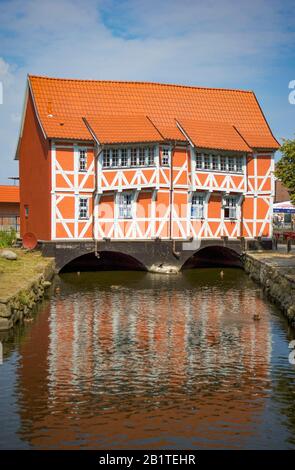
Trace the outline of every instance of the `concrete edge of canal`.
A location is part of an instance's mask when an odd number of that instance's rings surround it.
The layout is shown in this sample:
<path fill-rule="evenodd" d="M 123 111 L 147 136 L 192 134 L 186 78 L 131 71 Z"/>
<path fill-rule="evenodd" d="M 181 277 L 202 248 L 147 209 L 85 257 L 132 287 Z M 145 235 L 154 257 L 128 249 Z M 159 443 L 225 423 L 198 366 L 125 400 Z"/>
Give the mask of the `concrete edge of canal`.
<path fill-rule="evenodd" d="M 269 299 L 280 308 L 285 315 L 292 326 L 295 327 L 295 256 L 280 254 L 276 252 L 253 252 L 243 254 L 244 262 L 244 268 L 249 277 L 258 283 L 263 289 Z"/>
<path fill-rule="evenodd" d="M 12 250 L 18 252 L 18 261 L 7 261 L 7 269 L 0 274 L 2 289 L 0 297 L 0 332 L 4 332 L 11 329 L 18 323 L 30 318 L 34 308 L 44 297 L 46 290 L 50 287 L 52 279 L 55 273 L 55 262 L 53 258 L 43 258 L 41 253 L 29 253 L 25 255 L 21 254 L 19 250 Z M 5 285 L 5 291 L 3 294 L 3 285 Z"/>

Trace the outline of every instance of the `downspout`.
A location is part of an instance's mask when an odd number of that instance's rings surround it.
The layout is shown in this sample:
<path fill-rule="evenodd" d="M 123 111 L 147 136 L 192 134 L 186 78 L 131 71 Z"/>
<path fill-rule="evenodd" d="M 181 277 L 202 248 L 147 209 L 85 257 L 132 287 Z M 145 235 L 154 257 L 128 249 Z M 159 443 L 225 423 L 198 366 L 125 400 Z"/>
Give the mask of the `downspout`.
<path fill-rule="evenodd" d="M 171 242 L 172 240 L 172 253 L 178 260 L 179 258 L 181 253 L 176 251 L 176 243 L 174 239 L 172 239 L 172 219 L 173 199 L 173 159 L 174 153 L 176 146 L 176 142 L 175 140 L 171 151 L 170 172 L 171 172 L 170 183 L 170 198 L 169 205 L 170 203 L 169 220 L 169 238 Z"/>
<path fill-rule="evenodd" d="M 95 256 L 99 259 L 100 255 L 97 249 L 97 240 L 95 236 L 95 202 L 97 194 L 97 183 L 98 179 L 97 170 L 97 163 L 98 159 L 104 148 L 104 145 L 99 143 L 99 142 L 95 134 L 91 128 L 85 117 L 81 117 L 86 127 L 92 136 L 96 145 L 95 149 L 101 147 L 100 152 L 99 150 L 96 156 L 95 154 L 94 161 L 94 180 L 95 178 L 94 185 L 93 200 L 93 204 L 92 213 L 93 211 L 92 220 L 92 231 L 95 248 Z"/>
<path fill-rule="evenodd" d="M 93 212 L 92 229 L 93 237 L 95 248 L 95 256 L 100 259 L 100 255 L 97 249 L 97 240 L 95 234 L 95 204 L 97 193 L 97 182 L 98 178 L 97 169 L 97 162 L 99 157 L 103 151 L 104 147 L 102 144 L 100 150 L 95 157 L 94 166 L 94 174 L 95 182 L 94 186 L 93 203 Z"/>

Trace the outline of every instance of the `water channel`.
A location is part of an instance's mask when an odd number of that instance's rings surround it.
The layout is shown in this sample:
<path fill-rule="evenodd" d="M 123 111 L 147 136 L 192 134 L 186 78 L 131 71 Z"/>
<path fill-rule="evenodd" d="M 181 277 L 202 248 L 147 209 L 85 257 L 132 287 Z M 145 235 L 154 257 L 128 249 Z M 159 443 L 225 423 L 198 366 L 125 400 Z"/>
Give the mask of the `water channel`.
<path fill-rule="evenodd" d="M 13 333 L 2 337 L 4 356 L 0 371 L 0 449 L 103 449 L 120 448 L 275 449 L 295 449 L 295 366 L 289 363 L 289 343 L 294 337 L 283 316 L 264 296 L 261 289 L 240 269 L 224 268 L 224 278 L 220 277 L 220 268 L 186 270 L 176 275 L 160 275 L 134 271 L 64 273 L 56 278 L 51 298 L 44 301 L 32 321 L 16 328 Z M 254 312 L 260 315 L 260 321 L 253 320 Z"/>

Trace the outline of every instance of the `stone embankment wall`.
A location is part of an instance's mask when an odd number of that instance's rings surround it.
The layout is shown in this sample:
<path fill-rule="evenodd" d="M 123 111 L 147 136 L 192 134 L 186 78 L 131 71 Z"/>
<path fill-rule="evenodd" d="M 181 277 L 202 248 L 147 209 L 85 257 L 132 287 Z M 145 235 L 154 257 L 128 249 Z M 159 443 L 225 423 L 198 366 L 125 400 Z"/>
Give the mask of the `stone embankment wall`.
<path fill-rule="evenodd" d="M 284 313 L 292 325 L 295 326 L 295 257 L 286 255 L 277 255 L 273 252 L 268 254 L 264 253 L 248 253 L 244 255 L 244 268 L 251 278 L 262 286 L 264 291 L 267 295 Z"/>
<path fill-rule="evenodd" d="M 5 331 L 11 329 L 16 323 L 30 318 L 32 312 L 37 303 L 43 299 L 46 290 L 50 287 L 51 283 L 50 281 L 54 275 L 55 269 L 55 265 L 54 260 L 47 259 L 46 265 L 42 266 L 42 272 L 34 274 L 31 278 L 27 280 L 26 286 L 10 295 L 9 292 L 6 297 L 0 297 L 0 331 Z"/>

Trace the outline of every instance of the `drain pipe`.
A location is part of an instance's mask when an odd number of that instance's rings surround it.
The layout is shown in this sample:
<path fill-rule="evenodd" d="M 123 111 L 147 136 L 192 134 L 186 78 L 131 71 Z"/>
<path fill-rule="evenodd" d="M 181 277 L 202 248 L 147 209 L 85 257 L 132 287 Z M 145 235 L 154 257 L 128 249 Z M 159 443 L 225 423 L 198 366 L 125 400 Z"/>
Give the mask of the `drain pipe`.
<path fill-rule="evenodd" d="M 101 145 L 101 149 L 98 152 L 95 157 L 94 166 L 94 175 L 95 181 L 94 188 L 93 207 L 93 213 L 92 228 L 94 243 L 95 249 L 94 253 L 97 258 L 99 259 L 100 257 L 100 253 L 98 252 L 97 245 L 97 239 L 95 235 L 95 203 L 97 195 L 97 176 L 98 178 L 97 169 L 97 165 L 98 159 L 103 151 L 104 147 L 105 146 Z"/>
<path fill-rule="evenodd" d="M 170 203 L 169 224 L 169 238 L 171 242 L 172 240 L 172 253 L 178 260 L 180 257 L 181 253 L 177 251 L 176 250 L 176 243 L 175 239 L 172 238 L 172 219 L 173 199 L 173 161 L 174 153 L 176 146 L 176 142 L 175 140 L 171 150 L 170 171 L 170 198 L 169 205 Z"/>

